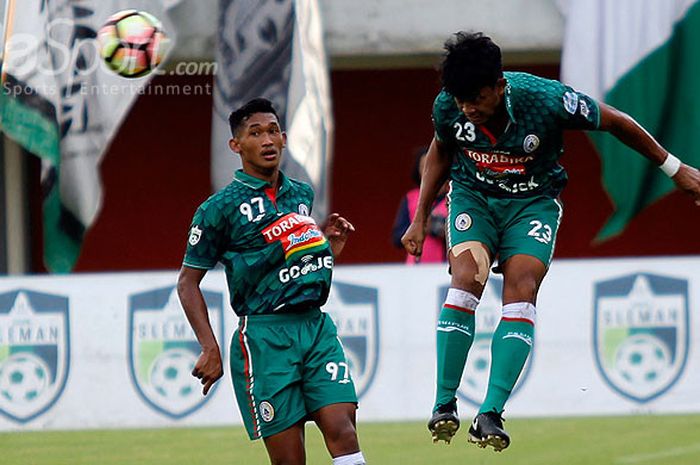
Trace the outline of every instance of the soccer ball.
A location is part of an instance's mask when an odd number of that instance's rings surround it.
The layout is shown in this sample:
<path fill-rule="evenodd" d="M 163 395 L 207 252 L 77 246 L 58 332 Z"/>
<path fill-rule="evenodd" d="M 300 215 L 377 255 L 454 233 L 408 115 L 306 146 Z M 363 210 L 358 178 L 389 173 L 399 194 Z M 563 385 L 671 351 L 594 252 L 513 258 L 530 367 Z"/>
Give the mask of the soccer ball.
<path fill-rule="evenodd" d="M 49 377 L 50 371 L 47 365 L 41 358 L 29 353 L 18 353 L 11 356 L 0 365 L 0 397 L 14 404 L 26 405 L 31 403 L 42 396 L 46 391 L 49 385 Z"/>
<path fill-rule="evenodd" d="M 145 11 L 129 10 L 123 10 L 111 16 L 98 33 L 98 40 L 100 55 L 109 68 L 121 76 L 129 78 L 135 78 L 147 75 L 161 63 L 167 49 L 168 39 L 159 20 Z"/>
<path fill-rule="evenodd" d="M 650 334 L 636 334 L 626 339 L 617 350 L 615 356 L 617 372 L 630 387 L 646 387 L 653 385 L 663 384 L 671 365 L 671 354 L 666 345 L 656 337 Z"/>
<path fill-rule="evenodd" d="M 179 402 L 188 398 L 197 392 L 198 382 L 191 374 L 197 359 L 196 355 L 190 351 L 185 349 L 169 349 L 158 356 L 151 366 L 150 373 L 150 381 L 152 386 L 158 394 L 168 401 Z"/>

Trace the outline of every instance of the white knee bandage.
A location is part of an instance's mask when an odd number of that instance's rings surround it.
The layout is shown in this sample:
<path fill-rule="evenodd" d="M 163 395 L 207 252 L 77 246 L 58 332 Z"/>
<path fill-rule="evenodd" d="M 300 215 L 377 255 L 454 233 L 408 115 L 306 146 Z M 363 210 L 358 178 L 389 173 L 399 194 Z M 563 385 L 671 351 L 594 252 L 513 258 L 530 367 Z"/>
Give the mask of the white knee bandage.
<path fill-rule="evenodd" d="M 535 326 L 536 316 L 536 307 L 532 304 L 528 302 L 517 302 L 509 304 L 503 306 L 502 313 L 504 319 L 517 320 L 526 320 Z"/>
<path fill-rule="evenodd" d="M 448 291 L 445 304 L 450 306 L 457 307 L 457 309 L 471 310 L 474 311 L 479 303 L 479 298 L 478 298 L 470 292 L 454 288 L 450 288 Z"/>
<path fill-rule="evenodd" d="M 361 451 L 356 453 L 337 457 L 333 459 L 333 465 L 366 465 L 365 460 Z"/>

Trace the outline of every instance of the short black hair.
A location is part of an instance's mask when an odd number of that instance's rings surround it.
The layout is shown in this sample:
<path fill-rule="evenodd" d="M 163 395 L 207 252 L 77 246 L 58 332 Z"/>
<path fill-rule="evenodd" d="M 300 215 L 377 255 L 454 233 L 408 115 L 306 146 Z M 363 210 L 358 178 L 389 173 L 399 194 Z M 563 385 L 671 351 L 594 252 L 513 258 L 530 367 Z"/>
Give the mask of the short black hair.
<path fill-rule="evenodd" d="M 236 137 L 238 131 L 248 118 L 255 113 L 269 113 L 274 114 L 279 123 L 279 117 L 271 101 L 264 98 L 256 98 L 251 100 L 236 110 L 231 112 L 228 119 L 232 136 Z"/>
<path fill-rule="evenodd" d="M 457 32 L 457 33 L 445 42 L 444 47 L 445 51 L 441 65 L 442 83 L 445 90 L 461 101 L 472 101 L 476 98 L 483 87 L 494 87 L 498 80 L 503 77 L 501 49 L 489 37 L 480 32 Z"/>

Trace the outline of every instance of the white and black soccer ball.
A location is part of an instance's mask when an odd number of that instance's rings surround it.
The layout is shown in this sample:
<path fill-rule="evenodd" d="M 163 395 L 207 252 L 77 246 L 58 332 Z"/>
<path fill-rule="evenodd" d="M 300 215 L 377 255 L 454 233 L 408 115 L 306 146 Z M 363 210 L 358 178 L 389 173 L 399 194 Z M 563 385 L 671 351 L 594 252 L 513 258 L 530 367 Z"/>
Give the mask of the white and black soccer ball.
<path fill-rule="evenodd" d="M 663 383 L 671 366 L 671 354 L 667 346 L 658 338 L 651 334 L 640 333 L 627 338 L 618 348 L 615 355 L 615 367 L 617 372 L 624 381 L 634 386 L 645 386 Z"/>
<path fill-rule="evenodd" d="M 0 397 L 14 404 L 27 405 L 32 403 L 41 397 L 47 391 L 50 381 L 50 370 L 47 364 L 41 358 L 30 353 L 25 352 L 15 354 L 6 359 L 0 366 Z"/>
<path fill-rule="evenodd" d="M 157 394 L 169 401 L 181 401 L 188 398 L 198 391 L 199 382 L 191 374 L 198 357 L 192 352 L 185 349 L 175 348 L 164 351 L 157 357 L 151 366 L 150 373 L 150 381 L 151 385 Z"/>

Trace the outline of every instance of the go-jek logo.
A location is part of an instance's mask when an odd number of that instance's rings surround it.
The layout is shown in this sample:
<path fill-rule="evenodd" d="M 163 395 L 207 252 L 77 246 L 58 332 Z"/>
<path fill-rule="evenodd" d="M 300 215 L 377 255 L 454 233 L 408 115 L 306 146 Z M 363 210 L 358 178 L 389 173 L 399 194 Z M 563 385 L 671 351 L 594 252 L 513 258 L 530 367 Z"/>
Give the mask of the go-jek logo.
<path fill-rule="evenodd" d="M 338 331 L 338 335 L 342 343 L 356 391 L 359 400 L 368 391 L 376 373 L 379 354 L 379 329 L 378 290 L 375 288 L 343 283 L 335 281 L 324 309 L 331 316 L 335 323 Z"/>
<path fill-rule="evenodd" d="M 672 387 L 682 374 L 688 357 L 689 337 L 688 280 L 641 273 L 632 275 L 596 283 L 595 288 L 595 306 L 593 324 L 594 353 L 597 366 L 604 380 L 620 395 L 640 403 L 647 402 L 663 394 Z"/>
<path fill-rule="evenodd" d="M 129 298 L 129 365 L 131 378 L 139 395 L 154 410 L 172 418 L 178 419 L 186 416 L 200 408 L 210 399 L 218 384 L 214 385 L 206 398 L 201 393 L 201 384 L 191 374 L 200 353 L 200 346 L 185 316 L 174 287 L 168 287 L 133 295 Z M 202 291 L 209 311 L 209 319 L 214 333 L 220 341 L 223 340 L 223 296 L 220 292 Z"/>
<path fill-rule="evenodd" d="M 0 413 L 17 422 L 27 422 L 41 415 L 51 408 L 60 397 L 65 387 L 69 371 L 70 349 L 69 324 L 69 302 L 67 297 L 24 290 L 11 291 L 0 295 Z"/>
<path fill-rule="evenodd" d="M 502 314 L 501 298 L 503 285 L 503 279 L 491 276 L 488 281 L 479 304 L 476 310 L 476 329 L 473 342 L 468 355 L 461 382 L 457 394 L 460 398 L 476 406 L 480 406 L 485 396 L 488 385 L 491 362 L 491 344 L 494 332 L 500 321 Z M 525 366 L 511 394 L 516 395 L 518 391 L 525 383 L 531 370 L 532 362 L 535 352 L 533 346 Z M 449 286 L 443 286 L 438 291 L 439 302 L 438 315 L 446 298 Z M 528 339 L 532 340 L 529 336 L 513 335 L 524 340 Z"/>

